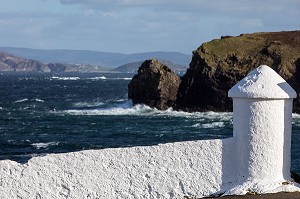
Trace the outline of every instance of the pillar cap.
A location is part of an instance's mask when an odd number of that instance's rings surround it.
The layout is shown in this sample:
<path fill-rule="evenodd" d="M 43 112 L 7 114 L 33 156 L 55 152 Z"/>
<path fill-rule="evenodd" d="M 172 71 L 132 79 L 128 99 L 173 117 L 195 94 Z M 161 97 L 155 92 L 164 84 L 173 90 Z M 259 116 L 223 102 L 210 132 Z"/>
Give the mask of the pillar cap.
<path fill-rule="evenodd" d="M 230 89 L 228 92 L 228 96 L 234 98 L 253 98 L 274 99 L 279 99 L 296 98 L 297 95 L 294 89 L 280 76 L 271 68 L 265 65 L 262 65 L 252 71 L 244 78 Z"/>

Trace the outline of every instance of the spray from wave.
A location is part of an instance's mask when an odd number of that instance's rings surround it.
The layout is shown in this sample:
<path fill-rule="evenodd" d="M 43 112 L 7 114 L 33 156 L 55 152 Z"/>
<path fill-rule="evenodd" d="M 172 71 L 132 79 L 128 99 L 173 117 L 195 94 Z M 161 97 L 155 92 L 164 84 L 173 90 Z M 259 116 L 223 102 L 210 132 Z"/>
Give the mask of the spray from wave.
<path fill-rule="evenodd" d="M 228 112 L 221 113 L 211 112 L 192 112 L 192 113 L 180 111 L 175 111 L 171 108 L 164 111 L 149 107 L 149 106 L 142 104 L 133 105 L 131 100 L 117 100 L 108 107 L 102 108 L 101 107 L 93 109 L 85 109 L 84 107 L 93 107 L 97 104 L 79 103 L 75 105 L 78 107 L 82 107 L 81 109 L 71 109 L 62 111 L 61 113 L 72 115 L 114 115 L 118 116 L 122 115 L 145 116 L 164 116 L 173 117 L 194 118 L 205 118 L 208 120 L 214 120 L 227 121 L 232 119 L 232 113 Z M 221 127 L 223 125 L 220 123 L 216 123 L 211 126 L 217 126 Z M 106 103 L 99 103 L 98 106 L 104 106 Z"/>

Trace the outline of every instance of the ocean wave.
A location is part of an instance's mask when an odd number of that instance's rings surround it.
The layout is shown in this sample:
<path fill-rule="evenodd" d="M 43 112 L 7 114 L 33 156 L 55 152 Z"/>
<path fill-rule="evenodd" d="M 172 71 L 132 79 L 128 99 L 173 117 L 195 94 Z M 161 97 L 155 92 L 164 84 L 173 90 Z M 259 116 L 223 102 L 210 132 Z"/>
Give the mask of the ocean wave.
<path fill-rule="evenodd" d="M 131 78 L 123 77 L 108 77 L 104 76 L 90 77 L 86 78 L 88 77 L 77 77 L 79 76 L 65 77 L 54 76 L 49 78 L 51 79 L 49 80 L 66 80 L 64 81 L 73 80 L 78 80 L 82 79 L 93 80 L 97 81 L 100 80 L 128 80 L 126 81 L 133 79 L 130 77 Z"/>
<path fill-rule="evenodd" d="M 294 113 L 292 113 L 292 118 L 295 119 L 300 119 L 300 114 Z"/>
<path fill-rule="evenodd" d="M 82 109 L 78 110 L 78 109 L 65 110 L 59 113 L 62 113 L 72 115 L 124 115 L 147 116 L 162 116 L 179 117 L 183 117 L 188 119 L 191 118 L 199 119 L 201 122 L 203 118 L 216 120 L 220 122 L 232 120 L 232 113 L 230 112 L 219 113 L 215 112 L 191 112 L 175 111 L 171 108 L 163 111 L 155 108 L 152 108 L 146 105 L 142 104 L 133 105 L 132 100 L 120 100 L 120 102 L 116 103 L 110 107 L 106 108 L 88 109 Z M 219 123 L 214 125 L 221 125 Z"/>
<path fill-rule="evenodd" d="M 146 112 L 149 112 L 153 110 L 149 107 L 144 105 L 135 105 L 134 107 L 131 101 L 127 101 L 116 105 L 112 107 L 99 109 L 85 110 L 86 109 L 78 110 L 66 110 L 62 112 L 72 115 L 140 115 Z"/>
<path fill-rule="evenodd" d="M 299 127 L 300 125 L 300 114 L 293 113 L 292 116 L 292 124 L 295 126 Z"/>
<path fill-rule="evenodd" d="M 44 102 L 44 100 L 37 98 L 35 98 L 34 101 L 39 102 Z"/>
<path fill-rule="evenodd" d="M 28 98 L 24 98 L 19 100 L 14 101 L 14 103 L 20 103 L 25 102 L 29 100 Z"/>
<path fill-rule="evenodd" d="M 105 104 L 106 103 L 100 102 L 77 102 L 79 103 L 74 103 L 73 106 L 76 107 L 80 107 L 78 108 L 83 107 L 99 107 Z"/>
<path fill-rule="evenodd" d="M 51 77 L 51 79 L 58 80 L 80 80 L 80 77 L 61 77 L 53 76 L 55 77 Z"/>
<path fill-rule="evenodd" d="M 34 101 L 37 102 L 44 102 L 44 100 L 38 98 L 32 99 L 25 98 L 18 100 L 14 101 L 14 103 L 20 103 L 29 101 L 34 102 Z"/>
<path fill-rule="evenodd" d="M 104 80 L 108 79 L 104 76 L 99 76 L 101 77 L 95 77 L 89 78 L 87 79 L 94 80 Z"/>
<path fill-rule="evenodd" d="M 132 78 L 120 78 L 118 79 L 127 80 L 132 80 Z"/>
<path fill-rule="evenodd" d="M 209 123 L 202 123 L 204 124 L 198 123 L 196 124 L 191 127 L 204 128 L 220 128 L 225 127 L 225 123 L 223 122 L 213 122 Z"/>
<path fill-rule="evenodd" d="M 50 146 L 55 146 L 59 144 L 59 142 L 48 142 L 46 143 L 35 143 L 31 144 L 33 146 L 37 149 L 42 149 L 43 148 L 44 149 L 49 147 Z"/>
<path fill-rule="evenodd" d="M 130 80 L 133 78 L 110 78 L 103 76 L 98 77 L 89 78 L 87 79 L 94 80 Z"/>

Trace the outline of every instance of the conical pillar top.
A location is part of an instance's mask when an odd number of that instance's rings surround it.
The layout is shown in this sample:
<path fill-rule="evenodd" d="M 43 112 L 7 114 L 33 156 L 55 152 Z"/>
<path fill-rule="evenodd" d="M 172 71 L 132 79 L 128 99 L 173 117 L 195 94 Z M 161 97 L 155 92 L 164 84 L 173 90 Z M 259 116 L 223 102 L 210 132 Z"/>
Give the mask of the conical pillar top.
<path fill-rule="evenodd" d="M 262 65 L 252 71 L 244 78 L 230 89 L 228 92 L 228 96 L 234 98 L 253 98 L 274 99 L 279 99 L 296 98 L 297 95 L 293 88 L 280 76 L 271 68 L 265 65 Z"/>

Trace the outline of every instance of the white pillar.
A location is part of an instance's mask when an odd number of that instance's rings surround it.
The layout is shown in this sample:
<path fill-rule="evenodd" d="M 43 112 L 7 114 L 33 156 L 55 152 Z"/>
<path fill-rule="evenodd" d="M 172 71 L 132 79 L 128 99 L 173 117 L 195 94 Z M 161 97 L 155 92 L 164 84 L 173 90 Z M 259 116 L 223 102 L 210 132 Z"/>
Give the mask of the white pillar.
<path fill-rule="evenodd" d="M 290 180 L 290 159 L 292 112 L 292 101 L 296 96 L 296 92 L 273 70 L 269 66 L 262 65 L 248 74 L 248 75 L 228 91 L 228 96 L 233 98 L 233 136 L 236 140 L 236 149 L 237 179 L 241 182 L 257 181 L 272 182 Z"/>

